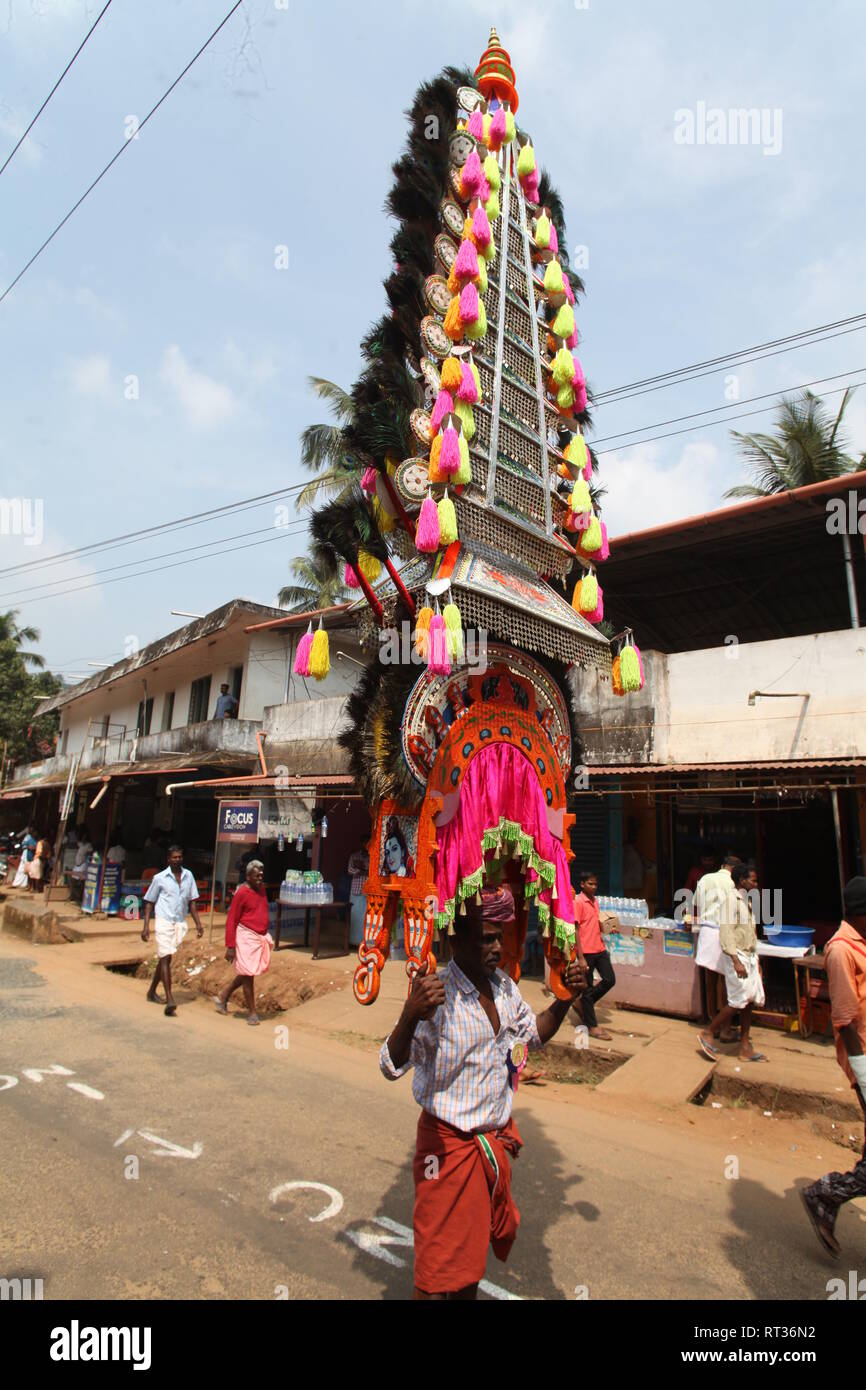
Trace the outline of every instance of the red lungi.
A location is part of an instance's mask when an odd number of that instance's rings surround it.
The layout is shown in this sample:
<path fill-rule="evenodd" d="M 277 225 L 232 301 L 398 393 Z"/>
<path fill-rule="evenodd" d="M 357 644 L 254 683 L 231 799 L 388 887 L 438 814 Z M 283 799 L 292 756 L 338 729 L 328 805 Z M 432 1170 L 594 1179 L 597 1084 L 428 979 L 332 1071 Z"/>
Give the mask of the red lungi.
<path fill-rule="evenodd" d="M 414 1220 L 415 1286 L 425 1293 L 453 1293 L 483 1279 L 488 1248 L 492 1244 L 495 1256 L 505 1262 L 517 1233 L 520 1215 L 511 1195 L 511 1167 L 508 1154 L 516 1155 L 523 1144 L 512 1118 L 502 1130 L 468 1135 L 423 1110 L 419 1119 L 414 1169 L 415 1191 Z M 488 1144 L 494 1162 L 485 1150 Z"/>

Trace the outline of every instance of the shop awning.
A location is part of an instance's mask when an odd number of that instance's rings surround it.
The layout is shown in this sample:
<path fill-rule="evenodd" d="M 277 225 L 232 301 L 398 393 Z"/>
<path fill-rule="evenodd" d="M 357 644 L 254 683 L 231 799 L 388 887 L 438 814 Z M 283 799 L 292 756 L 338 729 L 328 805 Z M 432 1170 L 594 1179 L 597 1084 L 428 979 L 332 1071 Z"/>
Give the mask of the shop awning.
<path fill-rule="evenodd" d="M 348 774 L 328 774 L 314 773 L 309 775 L 269 776 L 260 775 L 196 780 L 172 785 L 167 790 L 172 791 L 175 786 L 186 789 L 213 788 L 218 794 L 246 792 L 251 796 L 275 792 L 287 791 L 297 794 L 304 789 L 322 789 L 348 792 L 355 787 L 354 778 Z"/>
<path fill-rule="evenodd" d="M 149 760 L 146 764 L 128 763 L 109 765 L 100 769 L 89 769 L 77 779 L 77 785 L 87 785 L 114 779 L 155 775 L 164 775 L 168 773 L 193 773 L 199 770 L 200 763 L 192 765 L 183 760 L 179 760 L 168 758 Z"/>
<path fill-rule="evenodd" d="M 21 790 L 7 790 L 0 792 L 0 799 L 4 800 L 23 799 L 36 793 L 37 787 Z"/>
<path fill-rule="evenodd" d="M 616 776 L 656 776 L 668 774 L 719 772 L 731 773 L 765 771 L 772 773 L 779 771 L 808 771 L 818 769 L 848 770 L 866 768 L 866 758 L 837 759 L 725 762 L 709 763 L 616 765 L 589 766 L 586 770 L 590 778 Z"/>

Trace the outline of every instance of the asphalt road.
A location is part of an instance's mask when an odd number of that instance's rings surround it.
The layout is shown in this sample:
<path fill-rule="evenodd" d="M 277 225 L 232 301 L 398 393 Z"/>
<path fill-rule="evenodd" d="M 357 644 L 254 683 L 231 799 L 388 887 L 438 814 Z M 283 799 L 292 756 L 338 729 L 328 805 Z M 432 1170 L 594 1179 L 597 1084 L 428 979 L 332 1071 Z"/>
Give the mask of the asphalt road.
<path fill-rule="evenodd" d="M 220 1018 L 204 999 L 186 1004 L 173 1021 L 144 1001 L 144 984 L 81 963 L 73 947 L 41 948 L 1 938 L 0 960 L 0 1276 L 42 1277 L 45 1298 L 285 1298 L 399 1299 L 411 1295 L 411 1158 L 417 1114 L 408 1082 L 389 1084 L 378 1074 L 375 1047 L 306 1031 L 287 1014 L 251 1030 L 240 1017 Z M 736 1298 L 825 1299 L 827 1280 L 841 1271 L 819 1251 L 796 1198 L 796 1186 L 831 1167 L 852 1167 L 851 1155 L 797 1130 L 773 1129 L 745 1112 L 612 1106 L 585 1087 L 521 1088 L 515 1115 L 526 1145 L 516 1165 L 514 1191 L 523 1218 L 509 1264 L 488 1260 L 489 1296 L 531 1298 Z M 839 1222 L 848 1266 L 866 1271 L 866 1220 L 851 1206 Z"/>

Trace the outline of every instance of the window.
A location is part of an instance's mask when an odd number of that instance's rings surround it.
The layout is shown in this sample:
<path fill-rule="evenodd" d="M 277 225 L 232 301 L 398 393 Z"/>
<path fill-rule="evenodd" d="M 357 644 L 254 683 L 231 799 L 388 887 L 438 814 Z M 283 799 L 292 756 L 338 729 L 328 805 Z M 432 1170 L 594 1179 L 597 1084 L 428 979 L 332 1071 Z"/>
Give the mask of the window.
<path fill-rule="evenodd" d="M 211 677 L 207 675 L 193 682 L 191 687 L 188 720 L 189 724 L 207 721 L 210 697 Z"/>
<path fill-rule="evenodd" d="M 137 732 L 139 737 L 145 736 L 150 733 L 153 709 L 153 697 L 139 703 L 137 719 Z"/>
<path fill-rule="evenodd" d="M 175 692 L 172 691 L 165 694 L 164 699 L 161 727 L 161 731 L 168 731 L 172 728 Z"/>

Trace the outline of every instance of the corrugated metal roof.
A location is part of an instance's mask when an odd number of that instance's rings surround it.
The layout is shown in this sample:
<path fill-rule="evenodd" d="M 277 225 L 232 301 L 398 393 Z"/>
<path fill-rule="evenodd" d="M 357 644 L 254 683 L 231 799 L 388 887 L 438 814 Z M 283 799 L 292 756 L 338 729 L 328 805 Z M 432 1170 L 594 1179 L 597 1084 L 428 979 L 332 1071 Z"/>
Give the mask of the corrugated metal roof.
<path fill-rule="evenodd" d="M 832 768 L 857 768 L 866 767 L 866 758 L 828 759 L 782 761 L 743 761 L 728 763 L 713 762 L 674 764 L 654 764 L 589 766 L 587 770 L 589 777 L 608 776 L 625 776 L 712 772 L 767 771 L 785 770 L 789 771 Z"/>

